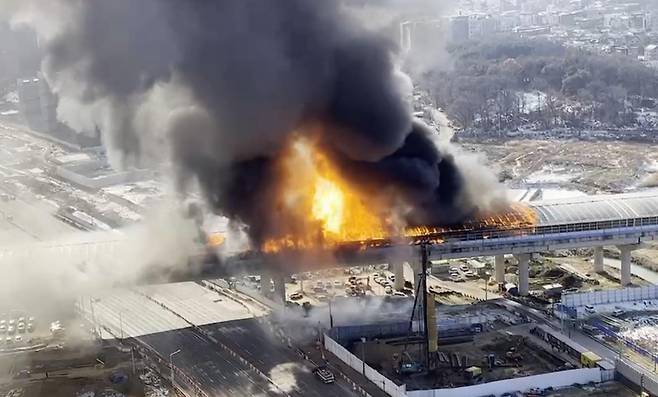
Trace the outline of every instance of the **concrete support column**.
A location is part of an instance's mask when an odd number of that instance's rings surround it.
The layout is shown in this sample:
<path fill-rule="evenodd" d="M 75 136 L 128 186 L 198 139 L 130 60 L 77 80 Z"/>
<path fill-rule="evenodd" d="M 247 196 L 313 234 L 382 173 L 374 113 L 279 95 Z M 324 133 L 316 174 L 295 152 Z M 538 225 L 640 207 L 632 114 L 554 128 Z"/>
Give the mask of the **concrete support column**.
<path fill-rule="evenodd" d="M 620 251 L 621 269 L 621 274 L 620 281 L 622 286 L 626 286 L 631 284 L 631 253 L 635 246 L 624 245 L 626 246 L 617 246 Z"/>
<path fill-rule="evenodd" d="M 418 289 L 421 280 L 422 266 L 419 260 L 415 259 L 409 263 L 409 264 L 412 270 L 414 279 L 413 278 L 414 291 L 414 295 Z"/>
<path fill-rule="evenodd" d="M 271 282 L 272 278 L 270 273 L 264 272 L 260 275 L 260 293 L 264 295 L 265 296 L 271 296 Z"/>
<path fill-rule="evenodd" d="M 391 270 L 395 276 L 394 287 L 395 290 L 400 291 L 404 289 L 405 280 L 404 275 L 404 263 L 400 261 L 401 262 L 395 262 L 391 264 Z"/>
<path fill-rule="evenodd" d="M 527 296 L 529 292 L 529 264 L 530 254 L 517 254 L 516 258 L 518 262 L 518 275 L 519 273 L 518 282 L 518 292 L 520 296 Z"/>
<path fill-rule="evenodd" d="M 286 303 L 286 288 L 285 284 L 286 276 L 278 274 L 273 278 L 274 282 L 274 297 L 275 301 L 279 301 L 282 303 Z"/>
<path fill-rule="evenodd" d="M 505 262 L 504 255 L 497 255 L 494 257 L 495 267 L 495 279 L 498 284 L 505 283 Z"/>
<path fill-rule="evenodd" d="M 594 272 L 600 273 L 604 272 L 603 253 L 603 247 L 595 247 L 594 250 Z"/>

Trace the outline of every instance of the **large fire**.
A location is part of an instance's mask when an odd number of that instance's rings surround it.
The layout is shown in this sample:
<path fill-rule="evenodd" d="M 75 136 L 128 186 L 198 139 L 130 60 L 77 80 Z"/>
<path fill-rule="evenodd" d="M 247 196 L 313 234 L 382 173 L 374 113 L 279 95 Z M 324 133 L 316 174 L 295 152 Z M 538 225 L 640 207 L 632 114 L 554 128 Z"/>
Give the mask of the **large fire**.
<path fill-rule="evenodd" d="M 315 248 L 328 248 L 344 243 L 361 243 L 369 246 L 376 245 L 380 241 L 388 242 L 393 238 L 440 243 L 444 234 L 472 230 L 500 230 L 530 227 L 536 225 L 536 214 L 529 208 L 520 204 L 511 204 L 505 211 L 479 214 L 470 221 L 456 227 L 426 226 L 402 227 L 391 219 L 390 210 L 379 208 L 376 198 L 367 197 L 345 179 L 331 162 L 329 157 L 321 151 L 311 138 L 296 137 L 282 158 L 281 169 L 284 176 L 281 192 L 281 200 L 287 214 L 296 219 L 298 225 L 295 233 L 288 233 L 265 241 L 261 248 L 265 253 L 274 253 L 284 250 L 303 250 Z"/>
<path fill-rule="evenodd" d="M 331 163 L 326 155 L 321 152 L 309 138 L 296 137 L 284 157 L 281 165 L 284 176 L 284 185 L 282 190 L 283 202 L 287 212 L 302 221 L 303 229 L 297 236 L 288 235 L 266 241 L 262 248 L 266 252 L 274 252 L 284 249 L 304 249 L 320 246 L 330 246 L 347 241 L 359 241 L 385 238 L 390 235 L 392 228 L 389 221 L 378 214 L 373 208 L 373 202 L 366 202 L 360 193 L 344 179 Z"/>

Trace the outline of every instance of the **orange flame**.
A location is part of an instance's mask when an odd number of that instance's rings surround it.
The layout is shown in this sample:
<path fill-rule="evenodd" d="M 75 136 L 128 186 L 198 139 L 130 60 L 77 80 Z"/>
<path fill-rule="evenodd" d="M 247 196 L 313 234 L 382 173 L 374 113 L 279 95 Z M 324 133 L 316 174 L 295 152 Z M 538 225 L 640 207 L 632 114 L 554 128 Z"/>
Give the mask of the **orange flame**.
<path fill-rule="evenodd" d="M 283 202 L 289 212 L 294 214 L 304 223 L 305 229 L 302 233 L 305 237 L 288 235 L 266 241 L 261 249 L 266 252 L 275 252 L 285 249 L 306 249 L 318 246 L 330 246 L 347 241 L 357 241 L 387 238 L 389 225 L 373 208 L 373 203 L 365 201 L 360 193 L 345 180 L 329 160 L 309 138 L 296 137 L 283 159 L 282 169 L 284 173 Z"/>
<path fill-rule="evenodd" d="M 301 230 L 269 239 L 262 244 L 261 251 L 268 253 L 275 253 L 284 250 L 302 250 L 333 247 L 342 243 L 359 243 L 365 247 L 383 243 L 395 236 L 417 241 L 441 243 L 443 234 L 449 232 L 485 229 L 494 230 L 521 228 L 535 225 L 537 221 L 535 212 L 522 204 L 512 204 L 507 210 L 500 213 L 480 213 L 472 220 L 457 227 L 428 226 L 398 227 L 388 218 L 383 215 L 388 209 L 378 209 L 377 200 L 370 197 L 366 200 L 361 192 L 342 177 L 339 171 L 311 139 L 304 137 L 296 137 L 282 158 L 283 183 L 281 200 L 287 214 L 292 214 L 301 224 Z"/>

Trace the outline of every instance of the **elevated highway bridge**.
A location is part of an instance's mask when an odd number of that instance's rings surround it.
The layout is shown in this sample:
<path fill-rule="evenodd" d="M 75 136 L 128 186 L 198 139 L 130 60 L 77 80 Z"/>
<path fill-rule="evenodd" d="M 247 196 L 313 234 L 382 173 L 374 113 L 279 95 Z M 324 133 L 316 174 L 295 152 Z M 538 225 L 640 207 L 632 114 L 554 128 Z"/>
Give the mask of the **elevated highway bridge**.
<path fill-rule="evenodd" d="M 330 252 L 268 255 L 254 253 L 245 255 L 236 255 L 224 261 L 212 261 L 200 253 L 198 261 L 205 262 L 202 273 L 185 273 L 185 269 L 178 275 L 178 279 L 185 279 L 214 276 L 225 276 L 238 269 L 259 273 L 281 270 L 288 273 L 340 264 L 395 263 L 394 267 L 406 260 L 413 263 L 418 254 L 414 248 L 420 244 L 428 247 L 429 259 L 450 259 L 483 256 L 495 256 L 496 281 L 504 283 L 504 254 L 514 254 L 519 262 L 519 293 L 528 294 L 529 260 L 532 254 L 560 249 L 595 248 L 594 265 L 596 271 L 603 271 L 603 246 L 617 246 L 621 253 L 621 284 L 626 285 L 631 283 L 631 252 L 644 242 L 655 240 L 658 235 L 658 192 L 628 194 L 594 196 L 554 201 L 541 201 L 528 204 L 527 212 L 534 220 L 530 223 L 516 223 L 503 227 L 498 224 L 483 224 L 451 230 L 438 229 L 426 236 L 397 242 L 379 241 L 346 245 Z M 107 239 L 97 238 L 64 244 L 40 242 L 29 246 L 0 247 L 0 263 L 22 258 L 40 260 L 62 257 L 81 262 L 89 263 L 113 257 L 124 249 L 126 242 L 120 233 L 107 233 Z"/>

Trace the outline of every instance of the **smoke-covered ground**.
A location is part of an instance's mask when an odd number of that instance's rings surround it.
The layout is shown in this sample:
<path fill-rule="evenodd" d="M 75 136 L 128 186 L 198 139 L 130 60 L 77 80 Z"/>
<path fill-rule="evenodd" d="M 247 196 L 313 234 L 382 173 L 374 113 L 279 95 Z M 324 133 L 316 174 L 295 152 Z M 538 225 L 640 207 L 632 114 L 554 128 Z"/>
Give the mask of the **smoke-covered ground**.
<path fill-rule="evenodd" d="M 194 221 L 188 218 L 174 204 L 165 204 L 146 215 L 144 222 L 120 231 L 77 233 L 46 242 L 18 243 L 14 245 L 3 245 L 0 249 L 2 256 L 0 263 L 0 311 L 13 310 L 24 310 L 54 318 L 71 315 L 72 304 L 78 297 L 117 286 L 135 285 L 147 278 L 152 282 L 165 282 L 174 273 L 186 270 L 192 275 L 200 269 L 189 268 L 189 258 L 199 252 L 200 247 L 197 241 L 198 230 Z"/>
<path fill-rule="evenodd" d="M 115 166 L 173 161 L 182 189 L 197 180 L 214 210 L 246 226 L 251 239 L 258 243 L 269 237 L 292 234 L 303 221 L 296 204 L 282 198 L 279 161 L 294 135 L 309 135 L 335 162 L 343 178 L 359 189 L 364 198 L 379 192 L 378 216 L 402 218 L 406 224 L 455 224 L 492 204 L 491 185 L 474 195 L 467 176 L 486 173 L 482 167 L 463 169 L 464 164 L 449 149 L 439 150 L 430 140 L 431 131 L 411 118 L 409 79 L 398 70 L 399 56 L 396 41 L 371 29 L 362 17 L 353 17 L 357 4 L 342 5 L 339 1 L 312 2 L 297 0 L 283 3 L 260 0 L 212 2 L 161 0 L 111 0 L 28 2 L 17 2 L 11 17 L 15 26 L 30 26 L 36 30 L 45 53 L 43 73 L 60 99 L 57 116 L 79 132 L 100 129 Z M 361 10 L 375 8 L 367 4 Z"/>

